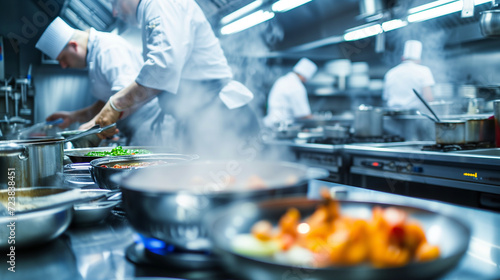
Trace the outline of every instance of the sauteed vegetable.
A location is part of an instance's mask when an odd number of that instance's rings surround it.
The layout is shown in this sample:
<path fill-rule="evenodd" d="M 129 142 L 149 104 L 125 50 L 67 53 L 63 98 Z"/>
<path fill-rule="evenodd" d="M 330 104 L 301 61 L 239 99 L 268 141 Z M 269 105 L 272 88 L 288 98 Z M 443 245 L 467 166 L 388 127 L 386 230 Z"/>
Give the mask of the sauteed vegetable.
<path fill-rule="evenodd" d="M 394 207 L 383 208 L 377 207 L 372 209 L 371 220 L 350 217 L 342 214 L 339 202 L 330 198 L 328 192 L 323 192 L 324 201 L 318 207 L 313 214 L 305 219 L 301 219 L 301 213 L 295 208 L 291 208 L 280 218 L 278 225 L 274 226 L 268 221 L 263 220 L 254 224 L 250 234 L 238 235 L 233 241 L 232 246 L 235 251 L 241 254 L 262 257 L 270 257 L 279 262 L 295 265 L 303 265 L 315 267 L 360 265 L 368 263 L 375 267 L 396 267 L 403 266 L 413 261 L 419 262 L 434 260 L 440 256 L 440 247 L 428 243 L 425 233 L 418 221 L 410 219 L 405 211 Z"/>
<path fill-rule="evenodd" d="M 144 149 L 125 149 L 124 150 L 122 146 L 116 146 L 118 147 L 114 148 L 110 151 L 96 151 L 88 152 L 85 156 L 101 157 L 110 156 L 119 156 L 130 155 L 147 154 L 151 154 L 151 151 Z"/>
<path fill-rule="evenodd" d="M 147 161 L 141 162 L 121 163 L 117 163 L 112 165 L 101 165 L 101 167 L 108 168 L 123 169 L 134 168 L 152 166 L 157 165 L 166 164 L 167 162 L 160 160 L 156 161 L 152 161 L 148 162 Z"/>

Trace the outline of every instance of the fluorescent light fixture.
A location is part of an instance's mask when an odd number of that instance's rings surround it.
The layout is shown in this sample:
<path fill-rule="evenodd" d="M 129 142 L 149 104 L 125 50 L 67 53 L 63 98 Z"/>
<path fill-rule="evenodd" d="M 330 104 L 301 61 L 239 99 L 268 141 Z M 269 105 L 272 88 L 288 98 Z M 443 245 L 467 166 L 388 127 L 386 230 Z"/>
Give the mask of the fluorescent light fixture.
<path fill-rule="evenodd" d="M 285 12 L 300 6 L 309 2 L 313 0 L 279 0 L 272 5 L 272 11 L 275 12 Z"/>
<path fill-rule="evenodd" d="M 408 10 L 408 14 L 412 14 L 426 10 L 449 3 L 457 1 L 458 0 L 439 0 L 430 3 L 415 7 Z"/>
<path fill-rule="evenodd" d="M 248 13 L 253 11 L 258 8 L 263 4 L 263 0 L 257 0 L 241 8 L 230 14 L 229 14 L 221 19 L 221 24 L 226 24 L 235 20 L 243 16 Z"/>
<path fill-rule="evenodd" d="M 272 12 L 260 10 L 247 16 L 228 24 L 224 26 L 220 29 L 221 34 L 226 35 L 239 32 L 259 24 L 273 18 L 275 14 Z"/>
<path fill-rule="evenodd" d="M 409 23 L 414 22 L 418 22 L 427 20 L 435 18 L 453 13 L 462 10 L 463 5 L 462 1 L 456 1 L 451 3 L 450 3 L 436 7 L 426 10 L 409 15 L 407 19 Z"/>
<path fill-rule="evenodd" d="M 408 22 L 416 22 L 423 21 L 442 16 L 456 12 L 461 11 L 463 7 L 463 0 L 456 1 L 444 0 L 439 0 L 430 3 L 413 8 L 408 11 L 410 15 L 407 17 Z M 475 0 L 473 5 L 479 5 L 487 3 L 493 1 L 489 0 Z"/>
<path fill-rule="evenodd" d="M 396 20 L 392 20 L 385 22 L 382 23 L 382 28 L 384 32 L 386 32 L 400 28 L 404 27 L 405 26 L 409 23 L 400 19 L 394 19 Z"/>
<path fill-rule="evenodd" d="M 373 25 L 350 31 L 344 34 L 344 40 L 347 41 L 352 41 L 374 36 L 383 32 L 382 27 L 380 24 L 376 24 L 374 25 Z"/>

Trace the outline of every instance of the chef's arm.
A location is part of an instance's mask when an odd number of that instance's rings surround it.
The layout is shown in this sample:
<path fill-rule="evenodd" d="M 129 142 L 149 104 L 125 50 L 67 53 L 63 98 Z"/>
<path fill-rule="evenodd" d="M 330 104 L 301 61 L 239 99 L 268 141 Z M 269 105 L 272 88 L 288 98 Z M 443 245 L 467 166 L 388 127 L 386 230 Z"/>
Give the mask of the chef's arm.
<path fill-rule="evenodd" d="M 117 122 L 123 114 L 123 112 L 129 109 L 136 104 L 142 103 L 152 98 L 158 94 L 160 90 L 153 89 L 145 87 L 135 82 L 132 83 L 132 84 L 113 95 L 103 107 L 99 113 L 90 121 L 79 128 L 82 129 L 87 129 L 96 124 L 102 125 L 101 127 Z M 110 129 L 98 135 L 102 139 L 115 134 L 119 131 L 117 130 Z"/>
<path fill-rule="evenodd" d="M 422 88 L 422 90 L 423 98 L 428 102 L 430 102 L 434 100 L 431 87 L 429 86 Z"/>
<path fill-rule="evenodd" d="M 78 110 L 72 111 L 62 111 L 56 112 L 46 118 L 46 121 L 52 121 L 61 118 L 64 120 L 59 126 L 61 128 L 65 128 L 69 127 L 72 123 L 77 122 L 83 123 L 87 122 L 101 110 L 105 104 L 103 101 L 98 100 L 93 104 L 87 107 Z"/>

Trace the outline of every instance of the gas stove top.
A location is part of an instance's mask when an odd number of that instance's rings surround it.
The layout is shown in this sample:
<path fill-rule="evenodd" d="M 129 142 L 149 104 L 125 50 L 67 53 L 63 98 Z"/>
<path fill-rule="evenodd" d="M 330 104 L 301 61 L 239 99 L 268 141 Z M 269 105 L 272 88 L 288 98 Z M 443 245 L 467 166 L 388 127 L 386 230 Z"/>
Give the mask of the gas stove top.
<path fill-rule="evenodd" d="M 448 145 L 440 144 L 424 145 L 421 150 L 424 151 L 447 152 L 471 150 L 473 150 L 490 148 L 494 148 L 493 144 L 489 142 L 480 142 L 482 143 L 478 143 L 456 144 L 446 144 Z"/>

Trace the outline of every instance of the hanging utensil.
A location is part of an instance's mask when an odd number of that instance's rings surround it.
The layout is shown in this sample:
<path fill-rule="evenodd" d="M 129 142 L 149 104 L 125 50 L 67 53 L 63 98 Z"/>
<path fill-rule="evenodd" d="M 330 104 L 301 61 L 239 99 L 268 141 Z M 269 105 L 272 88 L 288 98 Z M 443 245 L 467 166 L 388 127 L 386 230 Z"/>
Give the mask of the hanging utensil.
<path fill-rule="evenodd" d="M 441 121 L 437 115 L 430 106 L 423 98 L 414 88 L 413 91 L 415 94 L 427 108 L 432 114 L 439 123 Z"/>

